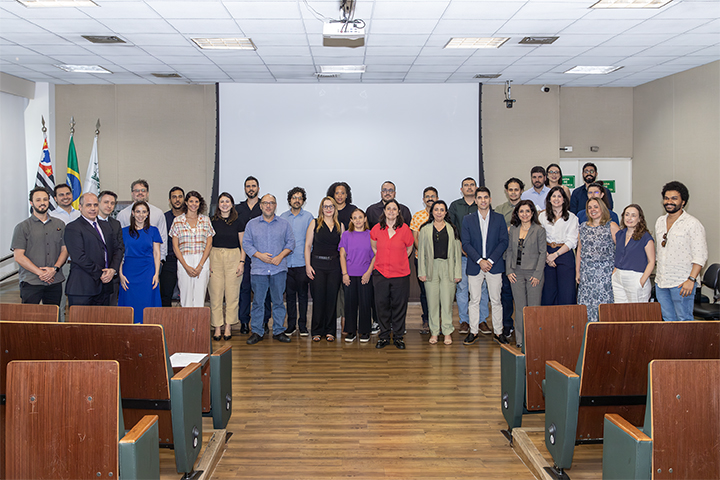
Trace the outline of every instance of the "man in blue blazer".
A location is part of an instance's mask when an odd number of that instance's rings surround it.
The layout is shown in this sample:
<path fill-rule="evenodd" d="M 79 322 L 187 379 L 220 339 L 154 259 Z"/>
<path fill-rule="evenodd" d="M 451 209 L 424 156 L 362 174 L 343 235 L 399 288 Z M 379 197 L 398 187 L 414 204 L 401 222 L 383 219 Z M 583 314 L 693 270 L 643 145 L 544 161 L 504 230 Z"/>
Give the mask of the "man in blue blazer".
<path fill-rule="evenodd" d="M 108 305 L 113 291 L 112 280 L 119 269 L 123 254 L 123 250 L 117 243 L 117 238 L 108 222 L 98 221 L 99 203 L 97 195 L 90 193 L 85 193 L 79 197 L 81 216 L 66 226 L 64 240 L 72 261 L 65 291 L 68 297 L 68 305 Z"/>
<path fill-rule="evenodd" d="M 461 234 L 462 246 L 468 257 L 467 270 L 470 298 L 469 307 L 470 332 L 463 343 L 467 345 L 474 343 L 480 331 L 479 305 L 481 301 L 488 302 L 481 297 L 482 285 L 486 281 L 490 299 L 493 336 L 500 343 L 509 343 L 503 334 L 501 293 L 502 285 L 502 273 L 506 270 L 503 255 L 509 243 L 507 226 L 503 215 L 495 212 L 491 209 L 491 193 L 487 187 L 477 187 L 475 198 L 478 208 L 477 213 L 471 213 L 463 218 Z"/>

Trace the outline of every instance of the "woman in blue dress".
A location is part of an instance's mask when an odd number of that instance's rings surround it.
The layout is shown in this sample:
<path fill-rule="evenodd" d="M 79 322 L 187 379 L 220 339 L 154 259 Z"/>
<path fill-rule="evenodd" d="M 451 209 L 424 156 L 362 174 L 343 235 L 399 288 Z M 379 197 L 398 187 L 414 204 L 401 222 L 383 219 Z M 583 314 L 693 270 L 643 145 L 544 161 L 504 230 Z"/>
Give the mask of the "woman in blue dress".
<path fill-rule="evenodd" d="M 143 323 L 143 310 L 147 307 L 162 307 L 159 288 L 160 256 L 160 245 L 162 241 L 158 228 L 150 225 L 148 203 L 141 201 L 133 204 L 130 225 L 122 229 L 123 237 L 125 244 L 125 256 L 119 272 L 121 287 L 119 294 L 118 305 L 134 307 L 134 323 Z"/>

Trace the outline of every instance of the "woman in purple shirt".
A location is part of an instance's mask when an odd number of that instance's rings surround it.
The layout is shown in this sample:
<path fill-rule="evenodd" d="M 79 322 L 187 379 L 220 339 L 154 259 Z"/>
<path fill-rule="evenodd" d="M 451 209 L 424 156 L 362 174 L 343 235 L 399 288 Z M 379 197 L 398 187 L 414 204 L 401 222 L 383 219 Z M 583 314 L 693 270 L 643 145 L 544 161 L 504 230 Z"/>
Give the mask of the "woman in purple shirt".
<path fill-rule="evenodd" d="M 651 289 L 649 278 L 655 264 L 655 248 L 653 239 L 648 231 L 643 212 L 640 206 L 636 204 L 631 204 L 624 208 L 621 219 L 620 229 L 616 235 L 616 245 L 614 267 L 612 278 L 612 284 L 615 303 L 625 303 L 648 302 L 650 297 Z"/>
<path fill-rule="evenodd" d="M 375 260 L 375 256 L 371 246 L 369 226 L 364 212 L 360 208 L 355 208 L 350 217 L 349 231 L 343 232 L 339 245 L 342 279 L 345 297 L 345 342 L 353 342 L 357 337 L 358 330 L 360 335 L 360 342 L 366 343 L 370 341 L 371 324 L 372 286 L 370 282 Z"/>

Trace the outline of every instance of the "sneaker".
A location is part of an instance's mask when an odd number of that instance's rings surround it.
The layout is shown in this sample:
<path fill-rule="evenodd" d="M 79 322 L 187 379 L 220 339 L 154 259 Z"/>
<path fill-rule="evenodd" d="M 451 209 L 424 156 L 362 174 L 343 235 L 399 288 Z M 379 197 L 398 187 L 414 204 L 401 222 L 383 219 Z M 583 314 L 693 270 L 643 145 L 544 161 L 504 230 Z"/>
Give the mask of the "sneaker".
<path fill-rule="evenodd" d="M 459 329 L 459 333 L 464 334 L 465 334 L 469 333 L 470 327 L 469 329 L 469 324 L 466 322 L 461 322 L 460 325 Z"/>
<path fill-rule="evenodd" d="M 300 329 L 300 334 L 298 334 L 302 337 L 306 337 L 309 336 L 309 333 L 307 329 Z"/>
<path fill-rule="evenodd" d="M 504 328 L 503 331 L 503 335 L 507 338 L 509 338 L 514 333 L 514 329 L 512 328 Z"/>
<path fill-rule="evenodd" d="M 485 335 L 488 335 L 492 333 L 492 331 L 489 327 L 486 322 L 481 322 L 479 325 L 479 332 Z"/>
<path fill-rule="evenodd" d="M 465 345 L 469 345 L 473 344 L 477 340 L 478 336 L 474 334 L 470 333 L 469 333 L 462 343 Z"/>
<path fill-rule="evenodd" d="M 356 338 L 356 334 L 354 333 L 348 333 L 345 338 L 345 342 L 350 343 L 354 342 L 354 341 Z"/>
<path fill-rule="evenodd" d="M 374 335 L 375 335 L 379 334 L 380 330 L 379 324 L 373 321 L 371 329 L 371 334 Z"/>
<path fill-rule="evenodd" d="M 286 329 L 286 332 L 285 330 L 284 334 L 289 337 L 293 335 L 294 334 L 296 330 L 294 326 L 292 329 Z"/>
<path fill-rule="evenodd" d="M 370 340 L 370 335 L 368 334 L 364 334 L 360 336 L 360 340 L 358 340 L 362 343 L 368 343 Z"/>

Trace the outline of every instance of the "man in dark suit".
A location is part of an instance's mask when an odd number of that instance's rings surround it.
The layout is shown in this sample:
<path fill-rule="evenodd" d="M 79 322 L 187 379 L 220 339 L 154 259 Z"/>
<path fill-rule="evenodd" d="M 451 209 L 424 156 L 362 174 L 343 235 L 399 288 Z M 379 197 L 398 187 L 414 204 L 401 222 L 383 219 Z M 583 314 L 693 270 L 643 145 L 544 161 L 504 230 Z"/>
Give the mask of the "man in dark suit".
<path fill-rule="evenodd" d="M 72 261 L 69 277 L 66 286 L 66 292 L 69 305 L 109 305 L 112 290 L 112 281 L 118 270 L 122 259 L 123 251 L 119 246 L 111 226 L 105 222 L 98 222 L 99 202 L 97 196 L 91 193 L 85 193 L 79 197 L 81 216 L 66 226 L 64 240 Z"/>
<path fill-rule="evenodd" d="M 461 233 L 462 247 L 468 256 L 467 271 L 470 297 L 469 308 L 470 332 L 464 341 L 466 345 L 474 343 L 480 331 L 489 330 L 486 324 L 484 329 L 480 330 L 479 305 L 481 301 L 487 302 L 481 295 L 483 282 L 487 283 L 491 306 L 491 316 L 493 327 L 493 337 L 500 343 L 509 343 L 503 334 L 501 293 L 502 283 L 502 273 L 506 270 L 503 255 L 509 243 L 507 226 L 504 217 L 491 209 L 491 195 L 489 189 L 483 186 L 476 189 L 475 198 L 478 208 L 477 213 L 470 213 L 463 218 Z"/>
<path fill-rule="evenodd" d="M 114 192 L 105 190 L 98 194 L 99 202 L 98 222 L 107 222 L 111 227 L 119 250 L 122 251 L 121 258 L 124 253 L 124 244 L 121 223 L 111 216 L 115 208 L 117 200 L 117 196 Z M 110 300 L 110 306 L 117 306 L 119 290 L 119 275 L 114 275 L 112 282 L 113 291 Z"/>

